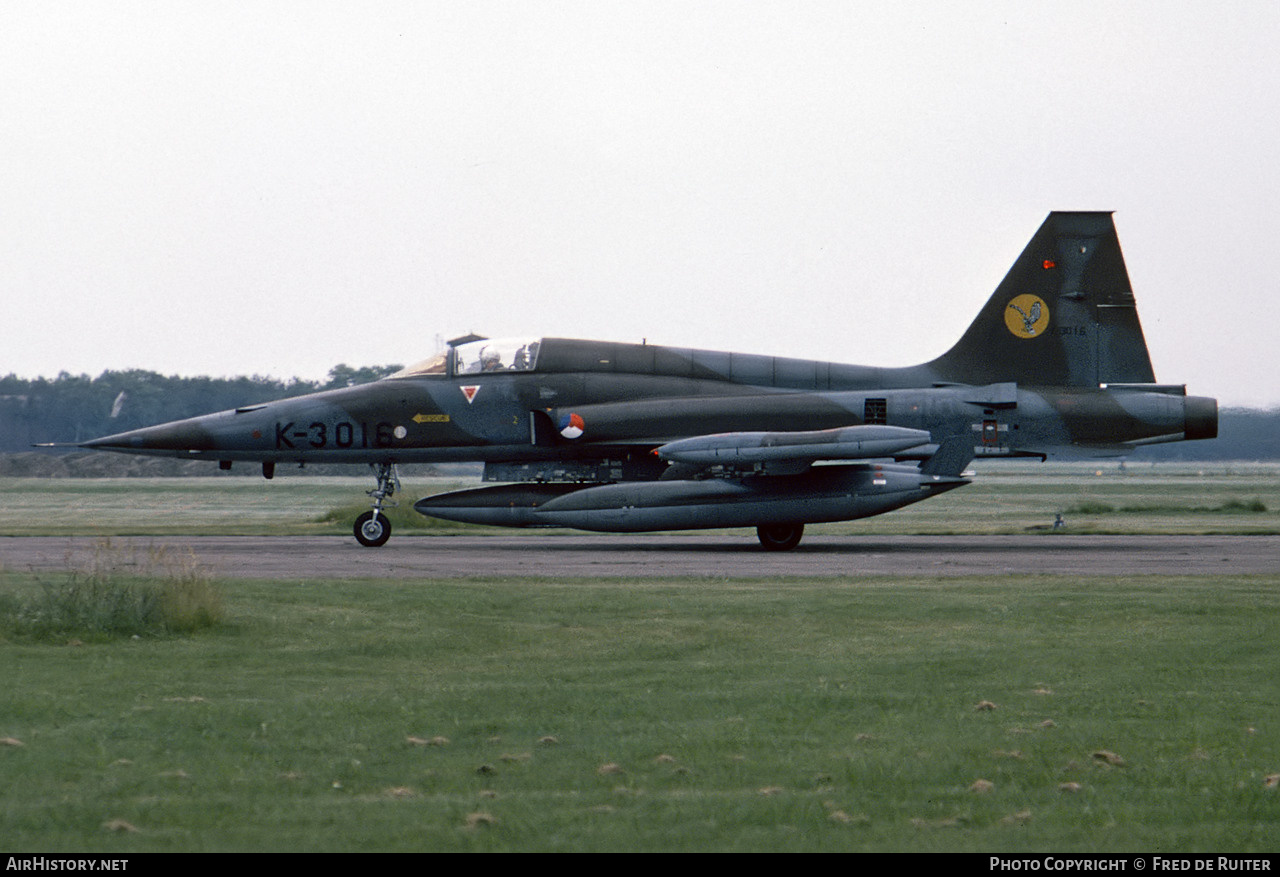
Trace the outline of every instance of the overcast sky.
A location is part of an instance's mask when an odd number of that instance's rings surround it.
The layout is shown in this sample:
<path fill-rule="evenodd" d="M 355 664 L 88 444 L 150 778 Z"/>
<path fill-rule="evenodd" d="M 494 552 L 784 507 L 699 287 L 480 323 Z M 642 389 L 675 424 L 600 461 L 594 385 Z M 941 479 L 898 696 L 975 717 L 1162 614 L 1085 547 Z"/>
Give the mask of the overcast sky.
<path fill-rule="evenodd" d="M 877 3 L 863 2 L 483 2 L 0 2 L 0 372 L 29 377 L 135 368 L 178 374 L 323 377 L 332 366 L 417 361 L 454 335 L 561 335 L 724 349 L 879 365 L 907 365 L 940 355 L 958 338 L 1050 210 L 1113 210 L 1158 378 L 1232 405 L 1280 405 L 1280 169 L 1280 3 L 1266 2 Z"/>

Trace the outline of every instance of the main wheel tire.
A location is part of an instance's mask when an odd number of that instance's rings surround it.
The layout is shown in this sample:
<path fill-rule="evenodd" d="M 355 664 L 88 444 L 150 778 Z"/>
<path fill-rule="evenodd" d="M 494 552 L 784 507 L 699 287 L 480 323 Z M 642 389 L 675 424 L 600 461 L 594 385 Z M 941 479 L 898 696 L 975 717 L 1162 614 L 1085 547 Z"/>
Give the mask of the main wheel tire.
<path fill-rule="evenodd" d="M 804 528 L 803 524 L 782 524 L 757 527 L 757 536 L 763 548 L 769 551 L 784 551 L 793 549 L 799 544 L 803 535 Z"/>
<path fill-rule="evenodd" d="M 365 547 L 379 547 L 387 542 L 391 534 L 391 524 L 384 514 L 368 511 L 357 518 L 354 527 L 354 535 L 358 542 Z"/>

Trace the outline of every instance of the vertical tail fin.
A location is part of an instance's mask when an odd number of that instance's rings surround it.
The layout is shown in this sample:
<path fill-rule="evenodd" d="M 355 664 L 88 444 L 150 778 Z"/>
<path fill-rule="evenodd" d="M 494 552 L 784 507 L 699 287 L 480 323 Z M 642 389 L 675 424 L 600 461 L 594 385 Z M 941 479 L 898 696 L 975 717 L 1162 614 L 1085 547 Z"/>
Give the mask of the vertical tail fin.
<path fill-rule="evenodd" d="M 1011 381 L 1027 384 L 1095 387 L 1102 383 L 1153 383 L 1155 379 L 1112 216 L 1107 212 L 1054 212 L 1049 215 L 967 331 L 952 349 L 929 364 L 941 380 L 977 384 Z"/>

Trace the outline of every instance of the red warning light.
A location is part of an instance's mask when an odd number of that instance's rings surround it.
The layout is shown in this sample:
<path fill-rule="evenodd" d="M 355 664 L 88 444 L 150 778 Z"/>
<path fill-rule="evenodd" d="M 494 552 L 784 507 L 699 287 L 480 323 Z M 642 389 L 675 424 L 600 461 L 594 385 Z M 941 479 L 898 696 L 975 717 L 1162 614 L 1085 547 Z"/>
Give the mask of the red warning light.
<path fill-rule="evenodd" d="M 1046 270 L 1052 269 L 1056 267 L 1056 262 L 1053 260 L 1047 259 L 1043 261 L 1043 268 Z"/>

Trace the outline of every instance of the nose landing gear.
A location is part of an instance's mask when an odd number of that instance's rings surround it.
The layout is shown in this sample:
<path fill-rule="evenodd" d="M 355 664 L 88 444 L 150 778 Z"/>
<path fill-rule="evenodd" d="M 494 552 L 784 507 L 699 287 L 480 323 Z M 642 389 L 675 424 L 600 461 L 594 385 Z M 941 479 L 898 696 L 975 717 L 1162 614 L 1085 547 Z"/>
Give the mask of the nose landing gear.
<path fill-rule="evenodd" d="M 385 504 L 394 507 L 398 504 L 389 500 L 401 486 L 395 465 L 389 463 L 369 464 L 374 471 L 377 482 L 376 489 L 366 492 L 373 500 L 373 509 L 360 515 L 356 520 L 353 531 L 358 542 L 364 547 L 379 547 L 386 543 L 390 537 L 392 528 L 389 519 L 381 512 Z"/>

